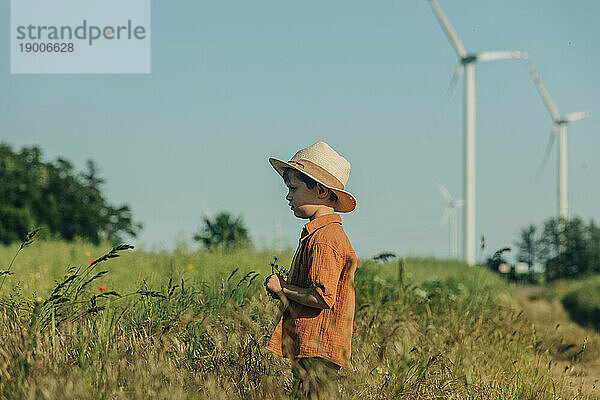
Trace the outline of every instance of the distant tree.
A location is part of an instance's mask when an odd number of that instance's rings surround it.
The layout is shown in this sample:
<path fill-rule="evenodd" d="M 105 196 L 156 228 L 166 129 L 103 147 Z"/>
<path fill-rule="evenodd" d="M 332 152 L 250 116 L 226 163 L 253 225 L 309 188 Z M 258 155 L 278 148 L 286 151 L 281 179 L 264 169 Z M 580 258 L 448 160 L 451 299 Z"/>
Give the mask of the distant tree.
<path fill-rule="evenodd" d="M 233 218 L 228 212 L 220 212 L 216 217 L 212 218 L 205 216 L 203 220 L 204 225 L 200 232 L 196 233 L 193 237 L 194 240 L 203 244 L 206 248 L 211 249 L 216 247 L 220 247 L 229 249 L 248 245 L 251 243 L 247 228 L 244 225 L 242 217 Z"/>
<path fill-rule="evenodd" d="M 594 262 L 591 250 L 595 246 L 590 232 L 597 230 L 592 221 L 587 228 L 580 218 L 575 217 L 567 220 L 561 220 L 557 218 L 548 219 L 544 224 L 539 241 L 539 259 L 545 267 L 545 272 L 546 280 L 550 281 L 558 279 L 572 278 L 593 272 L 594 268 Z"/>
<path fill-rule="evenodd" d="M 0 207 L 0 242 L 7 244 L 20 241 L 29 231 L 34 224 L 34 221 L 29 210 L 27 209 L 18 208 L 8 205 Z"/>
<path fill-rule="evenodd" d="M 373 257 L 373 260 L 377 261 L 386 262 L 390 259 L 392 259 L 396 257 L 396 254 L 395 254 L 391 252 L 383 252 Z"/>
<path fill-rule="evenodd" d="M 505 260 L 504 253 L 506 252 L 510 252 L 512 248 L 506 247 L 495 251 L 494 254 L 489 257 L 488 258 L 485 263 L 489 269 L 494 270 L 492 271 L 498 272 L 498 269 L 501 264 L 507 263 L 506 258 Z"/>
<path fill-rule="evenodd" d="M 529 268 L 529 273 L 532 273 L 532 269 L 535 262 L 537 262 L 538 248 L 539 245 L 538 240 L 536 237 L 536 228 L 533 224 L 521 230 L 519 240 L 515 243 L 518 248 L 518 252 L 517 259 L 520 262 L 524 262 L 528 264 Z"/>
<path fill-rule="evenodd" d="M 587 256 L 589 264 L 589 268 L 590 272 L 595 273 L 600 273 L 600 226 L 596 225 L 592 219 L 588 225 L 587 234 L 587 239 L 588 245 L 587 252 Z"/>
<path fill-rule="evenodd" d="M 545 268 L 545 272 L 546 280 L 550 281 L 559 278 L 562 273 L 558 270 L 561 263 L 560 256 L 561 233 L 559 227 L 558 220 L 554 218 L 551 218 L 544 222 L 541 232 L 539 243 L 540 259 Z"/>
<path fill-rule="evenodd" d="M 566 279 L 584 276 L 600 272 L 600 228 L 592 219 L 587 226 L 578 216 L 568 219 L 550 218 L 544 222 L 539 231 L 533 224 L 521 230 L 519 239 L 516 243 L 519 248 L 518 260 L 531 264 L 538 263 L 544 266 L 545 281 L 552 281 L 558 279 Z"/>
<path fill-rule="evenodd" d="M 589 261 L 587 257 L 589 244 L 586 240 L 586 228 L 584 223 L 581 219 L 576 217 L 568 220 L 564 229 L 564 238 L 565 244 L 562 252 L 564 256 L 565 264 L 565 273 L 566 277 L 573 277 L 577 275 L 586 275 L 590 273 L 590 268 Z"/>
<path fill-rule="evenodd" d="M 82 173 L 77 173 L 70 162 L 61 158 L 54 162 L 44 162 L 39 147 L 26 147 L 16 153 L 7 144 L 0 144 L 0 219 L 0 242 L 9 243 L 21 240 L 34 226 L 43 228 L 44 233 L 68 240 L 83 238 L 98 244 L 102 239 L 117 242 L 122 241 L 124 235 L 135 237 L 142 228 L 141 224 L 133 222 L 131 212 L 127 205 L 116 207 L 108 203 L 103 196 L 101 187 L 104 182 L 98 175 L 98 169 L 91 159 L 87 162 L 86 171 Z"/>

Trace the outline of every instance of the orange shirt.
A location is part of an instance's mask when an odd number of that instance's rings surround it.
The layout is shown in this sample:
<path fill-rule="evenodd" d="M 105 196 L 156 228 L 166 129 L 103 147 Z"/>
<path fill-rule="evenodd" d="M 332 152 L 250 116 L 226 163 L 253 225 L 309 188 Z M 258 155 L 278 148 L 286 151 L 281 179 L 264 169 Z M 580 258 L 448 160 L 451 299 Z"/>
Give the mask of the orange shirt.
<path fill-rule="evenodd" d="M 293 358 L 320 357 L 329 360 L 338 365 L 346 367 L 350 357 L 353 322 L 355 307 L 354 276 L 357 264 L 357 258 L 344 231 L 339 214 L 328 214 L 314 219 L 304 226 L 288 283 L 305 288 L 313 287 L 328 305 L 329 309 L 320 309 L 307 306 L 291 301 L 288 308 L 284 312 L 266 348 L 280 356 Z"/>

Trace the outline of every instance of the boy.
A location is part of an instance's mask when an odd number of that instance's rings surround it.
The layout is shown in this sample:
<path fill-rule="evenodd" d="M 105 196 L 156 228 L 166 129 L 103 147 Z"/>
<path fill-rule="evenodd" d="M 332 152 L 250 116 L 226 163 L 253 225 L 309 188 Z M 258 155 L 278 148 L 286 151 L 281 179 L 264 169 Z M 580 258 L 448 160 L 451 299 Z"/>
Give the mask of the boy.
<path fill-rule="evenodd" d="M 304 226 L 296 253 L 292 261 L 287 281 L 277 274 L 270 275 L 265 282 L 266 289 L 270 295 L 281 300 L 282 316 L 266 348 L 278 355 L 292 359 L 293 387 L 293 397 L 314 398 L 331 398 L 337 390 L 337 374 L 340 368 L 347 366 L 350 355 L 352 330 L 355 305 L 354 278 L 357 262 L 356 256 L 342 227 L 340 216 L 335 212 L 351 212 L 356 206 L 356 199 L 343 189 L 349 177 L 350 163 L 324 142 L 318 142 L 297 152 L 288 163 L 270 157 L 269 162 L 283 178 L 289 190 L 286 199 L 296 217 L 310 220 Z"/>

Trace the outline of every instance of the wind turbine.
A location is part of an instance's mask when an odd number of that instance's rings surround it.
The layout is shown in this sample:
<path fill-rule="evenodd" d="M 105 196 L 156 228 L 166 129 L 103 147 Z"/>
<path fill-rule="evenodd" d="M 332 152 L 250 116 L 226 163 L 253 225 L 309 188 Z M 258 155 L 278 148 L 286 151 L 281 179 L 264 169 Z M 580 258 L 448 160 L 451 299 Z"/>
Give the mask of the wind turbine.
<path fill-rule="evenodd" d="M 447 204 L 440 222 L 440 229 L 450 221 L 450 256 L 455 259 L 458 258 L 458 208 L 463 206 L 464 202 L 461 200 L 454 200 L 444 185 L 439 180 L 434 178 L 435 184 L 442 195 L 447 202 Z"/>
<path fill-rule="evenodd" d="M 467 53 L 457 34 L 435 0 L 428 0 L 450 42 L 459 56 L 459 63 L 452 79 L 449 91 L 453 90 L 464 69 L 465 74 L 464 95 L 464 127 L 465 145 L 464 180 L 464 259 L 470 265 L 475 265 L 475 134 L 475 90 L 474 63 L 478 61 L 488 61 L 517 58 L 528 58 L 527 53 L 516 51 L 495 51 L 475 53 Z"/>
<path fill-rule="evenodd" d="M 567 184 L 567 140 L 566 136 L 567 130 L 567 124 L 588 117 L 592 114 L 587 111 L 573 113 L 561 116 L 545 88 L 542 84 L 536 71 L 532 65 L 529 65 L 529 69 L 534 82 L 545 104 L 549 111 L 553 121 L 553 125 L 542 164 L 543 169 L 555 140 L 556 133 L 558 130 L 559 140 L 558 177 L 558 214 L 560 219 L 564 220 L 568 219 L 569 213 L 568 207 Z"/>

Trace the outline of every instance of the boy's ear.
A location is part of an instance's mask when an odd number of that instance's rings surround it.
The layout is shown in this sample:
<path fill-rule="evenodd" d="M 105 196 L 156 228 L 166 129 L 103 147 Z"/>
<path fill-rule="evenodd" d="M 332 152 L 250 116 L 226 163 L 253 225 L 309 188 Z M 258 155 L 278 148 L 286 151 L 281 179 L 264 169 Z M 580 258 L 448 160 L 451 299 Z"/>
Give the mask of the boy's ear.
<path fill-rule="evenodd" d="M 330 189 L 319 183 L 317 183 L 318 195 L 319 198 L 325 198 L 329 197 L 329 195 Z"/>

